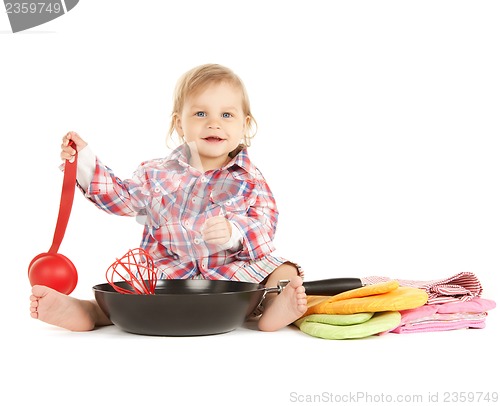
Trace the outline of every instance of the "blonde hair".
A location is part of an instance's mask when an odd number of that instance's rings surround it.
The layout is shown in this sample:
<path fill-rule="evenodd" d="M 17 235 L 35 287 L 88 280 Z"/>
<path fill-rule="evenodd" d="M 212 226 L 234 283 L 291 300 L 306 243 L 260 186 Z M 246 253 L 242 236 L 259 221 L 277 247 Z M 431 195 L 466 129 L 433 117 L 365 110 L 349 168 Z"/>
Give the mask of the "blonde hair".
<path fill-rule="evenodd" d="M 171 122 L 168 134 L 168 140 L 172 140 L 175 130 L 176 118 L 181 114 L 185 101 L 188 97 L 196 94 L 206 89 L 209 85 L 223 83 L 229 83 L 242 91 L 242 106 L 245 116 L 249 118 L 249 124 L 246 129 L 243 139 L 243 144 L 248 147 L 256 133 L 257 125 L 256 121 L 251 112 L 249 98 L 242 80 L 230 69 L 217 64 L 205 64 L 194 68 L 183 74 L 177 83 L 174 93 L 173 102 L 173 107 L 171 117 Z M 182 143 L 184 139 L 178 135 L 178 141 Z"/>

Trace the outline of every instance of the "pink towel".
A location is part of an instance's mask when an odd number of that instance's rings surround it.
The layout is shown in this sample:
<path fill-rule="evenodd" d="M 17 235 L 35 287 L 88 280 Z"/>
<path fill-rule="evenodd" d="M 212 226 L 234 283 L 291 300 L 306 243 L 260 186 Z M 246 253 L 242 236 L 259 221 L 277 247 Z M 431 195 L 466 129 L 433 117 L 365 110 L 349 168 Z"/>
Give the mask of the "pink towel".
<path fill-rule="evenodd" d="M 397 280 L 401 286 L 406 286 L 424 289 L 427 293 L 429 297 L 427 304 L 440 304 L 460 301 L 464 302 L 480 296 L 483 290 L 482 286 L 476 275 L 471 272 L 461 272 L 451 277 L 438 280 L 424 281 L 406 280 L 386 277 L 374 276 L 361 278 L 363 284 L 369 285 L 388 281 L 389 280 Z"/>
<path fill-rule="evenodd" d="M 488 310 L 496 308 L 496 303 L 491 300 L 478 298 L 474 298 L 467 302 L 456 302 L 437 305 L 425 305 L 415 309 L 400 311 L 401 315 L 401 322 L 399 326 L 388 332 L 399 333 L 426 332 L 451 330 L 465 328 L 484 328 Z"/>
<path fill-rule="evenodd" d="M 469 328 L 474 328 L 479 329 L 485 327 L 485 320 L 487 315 L 484 313 L 482 314 L 469 314 L 468 316 L 459 314 L 451 315 L 447 318 L 441 317 L 440 319 L 432 320 L 422 320 L 400 326 L 390 332 L 400 334 L 405 333 L 428 332 L 445 331 Z"/>
<path fill-rule="evenodd" d="M 474 298 L 466 302 L 452 302 L 438 305 L 438 313 L 443 314 L 448 314 L 461 312 L 474 313 L 480 313 L 490 311 L 496 307 L 496 303 L 495 301 L 483 298 Z"/>

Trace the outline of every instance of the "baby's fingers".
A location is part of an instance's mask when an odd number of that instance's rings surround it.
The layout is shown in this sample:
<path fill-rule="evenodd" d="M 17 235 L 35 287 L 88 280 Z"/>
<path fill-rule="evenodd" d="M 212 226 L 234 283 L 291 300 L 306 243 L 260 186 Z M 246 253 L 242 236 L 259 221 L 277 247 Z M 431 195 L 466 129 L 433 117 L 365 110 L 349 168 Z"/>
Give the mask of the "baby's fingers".
<path fill-rule="evenodd" d="M 62 146 L 64 147 L 69 146 L 71 141 L 73 141 L 76 146 L 76 150 L 79 151 L 84 148 L 87 144 L 76 132 L 72 131 L 69 131 L 63 138 Z"/>
<path fill-rule="evenodd" d="M 204 224 L 204 228 L 206 228 L 216 226 L 224 226 L 226 225 L 227 219 L 223 216 L 215 216 L 207 219 Z"/>
<path fill-rule="evenodd" d="M 231 235 L 230 234 L 227 230 L 228 229 L 209 229 L 209 230 L 202 233 L 202 238 L 203 238 L 205 242 L 215 244 L 223 244 L 229 241 Z"/>
<path fill-rule="evenodd" d="M 220 244 L 224 244 L 230 239 L 231 235 L 231 228 L 230 224 L 227 219 L 222 216 L 217 216 L 208 219 L 202 228 L 202 237 L 205 241 L 209 243 Z"/>
<path fill-rule="evenodd" d="M 68 145 L 64 145 L 64 142 L 61 146 L 61 151 L 60 156 L 62 160 L 70 160 L 70 162 L 72 162 L 76 153 L 76 150 L 72 147 Z"/>

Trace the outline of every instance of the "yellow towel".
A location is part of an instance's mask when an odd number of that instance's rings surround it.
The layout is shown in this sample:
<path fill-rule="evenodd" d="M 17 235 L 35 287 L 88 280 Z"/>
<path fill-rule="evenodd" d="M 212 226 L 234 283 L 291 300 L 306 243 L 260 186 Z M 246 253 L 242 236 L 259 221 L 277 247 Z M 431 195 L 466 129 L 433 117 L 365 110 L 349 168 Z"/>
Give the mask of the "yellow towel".
<path fill-rule="evenodd" d="M 401 287 L 397 281 L 389 281 L 382 283 L 366 286 L 341 293 L 331 297 L 322 297 L 314 296 L 308 297 L 308 309 L 302 317 L 312 314 L 352 314 L 366 312 L 373 312 L 394 311 L 411 309 L 419 307 L 425 304 L 428 299 L 427 293 L 421 289 L 409 287 Z"/>

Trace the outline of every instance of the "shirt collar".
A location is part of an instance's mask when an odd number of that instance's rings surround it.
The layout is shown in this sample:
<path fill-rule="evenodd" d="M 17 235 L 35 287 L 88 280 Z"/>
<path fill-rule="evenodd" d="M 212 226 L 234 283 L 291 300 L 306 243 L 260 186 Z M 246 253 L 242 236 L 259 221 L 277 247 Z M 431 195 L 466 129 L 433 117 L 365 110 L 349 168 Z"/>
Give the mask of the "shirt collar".
<path fill-rule="evenodd" d="M 258 171 L 254 164 L 251 161 L 246 147 L 242 147 L 236 154 L 221 170 L 229 170 L 231 167 L 236 166 L 240 168 L 252 177 L 257 175 Z M 170 155 L 166 160 L 165 164 L 168 165 L 175 164 L 184 168 L 190 168 L 189 161 L 191 156 L 191 152 L 187 144 L 183 144 L 174 149 Z"/>

